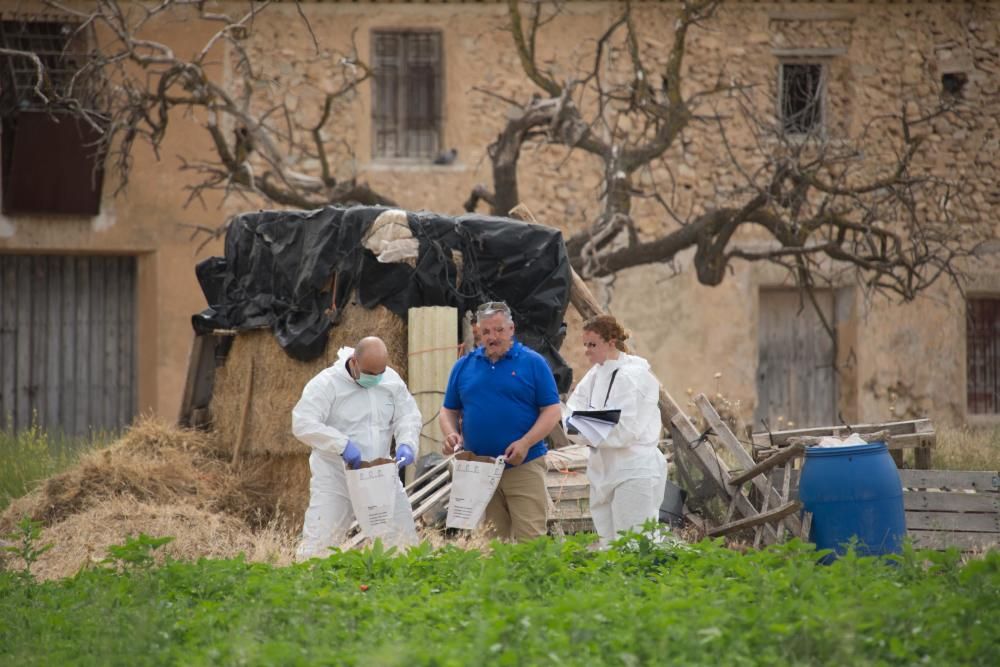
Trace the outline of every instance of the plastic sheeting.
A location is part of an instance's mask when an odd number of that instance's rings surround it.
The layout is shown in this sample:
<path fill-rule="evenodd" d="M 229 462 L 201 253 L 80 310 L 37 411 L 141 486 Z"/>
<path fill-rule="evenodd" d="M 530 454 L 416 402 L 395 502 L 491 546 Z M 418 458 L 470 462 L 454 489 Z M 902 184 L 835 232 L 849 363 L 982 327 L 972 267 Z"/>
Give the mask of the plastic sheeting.
<path fill-rule="evenodd" d="M 381 304 L 404 319 L 409 307 L 451 306 L 465 312 L 488 300 L 504 300 L 512 308 L 518 340 L 544 355 L 553 371 L 560 392 L 568 392 L 573 374 L 558 352 L 565 335 L 564 317 L 571 283 L 570 265 L 560 230 L 498 217 L 470 215 L 455 218 L 424 212 L 406 212 L 407 224 L 419 247 L 414 267 L 405 262 L 383 263 L 362 243 L 376 218 L 387 209 L 383 207 L 328 207 L 311 211 L 263 211 L 235 216 L 227 230 L 224 258 L 212 257 L 198 264 L 196 272 L 209 307 L 192 318 L 196 333 L 203 334 L 218 329 L 271 328 L 283 349 L 293 358 L 310 361 L 323 353 L 332 323 L 326 311 L 330 308 L 330 285 L 336 275 L 333 301 L 338 310 L 344 307 L 356 288 L 359 303 L 369 309 Z M 461 253 L 461 269 L 456 265 L 454 251 Z"/>

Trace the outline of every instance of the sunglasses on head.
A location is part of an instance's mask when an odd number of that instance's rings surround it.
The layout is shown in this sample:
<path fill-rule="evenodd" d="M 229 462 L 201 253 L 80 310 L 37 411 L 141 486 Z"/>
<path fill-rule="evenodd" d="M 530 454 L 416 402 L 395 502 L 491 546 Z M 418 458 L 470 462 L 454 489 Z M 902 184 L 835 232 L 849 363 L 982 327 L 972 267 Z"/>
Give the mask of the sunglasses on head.
<path fill-rule="evenodd" d="M 481 314 L 493 312 L 505 312 L 510 313 L 510 308 L 504 301 L 491 301 L 480 305 L 477 309 L 477 313 Z"/>

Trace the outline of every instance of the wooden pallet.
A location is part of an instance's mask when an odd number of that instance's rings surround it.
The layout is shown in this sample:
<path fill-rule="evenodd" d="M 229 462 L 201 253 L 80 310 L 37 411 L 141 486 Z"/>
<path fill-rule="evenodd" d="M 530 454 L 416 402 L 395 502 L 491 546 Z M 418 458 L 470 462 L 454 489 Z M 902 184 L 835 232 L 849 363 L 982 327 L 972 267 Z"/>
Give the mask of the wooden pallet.
<path fill-rule="evenodd" d="M 917 469 L 929 469 L 931 465 L 931 453 L 936 441 L 936 435 L 930 418 L 874 424 L 866 424 L 829 426 L 756 433 L 751 435 L 754 451 L 754 457 L 758 460 L 768 457 L 777 450 L 787 447 L 792 439 L 798 437 L 846 436 L 850 433 L 871 433 L 879 431 L 888 431 L 886 444 L 898 467 L 902 466 L 904 450 L 914 450 L 914 464 Z"/>

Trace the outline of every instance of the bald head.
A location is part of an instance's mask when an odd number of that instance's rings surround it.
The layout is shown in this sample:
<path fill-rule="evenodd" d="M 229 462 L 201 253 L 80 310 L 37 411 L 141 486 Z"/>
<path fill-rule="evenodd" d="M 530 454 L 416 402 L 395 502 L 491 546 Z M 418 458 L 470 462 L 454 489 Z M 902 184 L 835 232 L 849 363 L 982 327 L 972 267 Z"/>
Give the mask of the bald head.
<path fill-rule="evenodd" d="M 383 373 L 386 368 L 388 360 L 388 350 L 383 340 L 374 336 L 370 336 L 360 339 L 355 348 L 354 356 L 359 371 L 367 374 L 376 375 Z"/>

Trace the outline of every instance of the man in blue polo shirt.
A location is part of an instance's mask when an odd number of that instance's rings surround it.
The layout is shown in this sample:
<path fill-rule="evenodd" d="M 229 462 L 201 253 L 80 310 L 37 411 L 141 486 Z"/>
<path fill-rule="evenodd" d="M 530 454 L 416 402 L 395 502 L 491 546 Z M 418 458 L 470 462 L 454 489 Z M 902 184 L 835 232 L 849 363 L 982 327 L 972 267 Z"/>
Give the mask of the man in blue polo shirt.
<path fill-rule="evenodd" d="M 541 355 L 514 340 L 514 325 L 509 307 L 504 302 L 488 302 L 476 310 L 481 346 L 457 361 L 451 372 L 439 420 L 445 438 L 444 453 L 449 455 L 463 448 L 477 455 L 493 457 L 503 455 L 508 463 L 497 489 L 485 512 L 485 522 L 498 537 L 523 541 L 546 534 L 548 497 L 545 481 L 547 448 L 542 440 L 561 419 L 558 391 L 551 370 Z"/>

